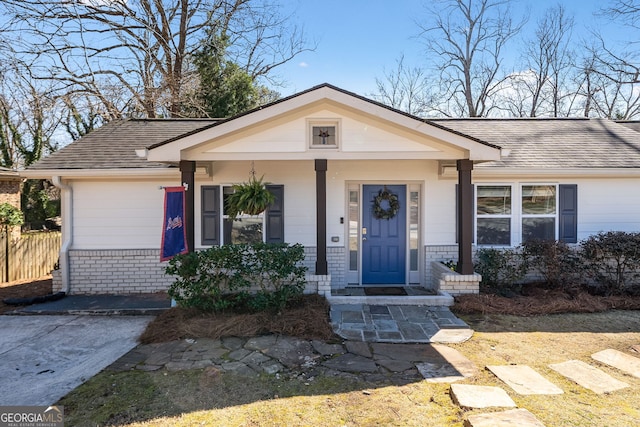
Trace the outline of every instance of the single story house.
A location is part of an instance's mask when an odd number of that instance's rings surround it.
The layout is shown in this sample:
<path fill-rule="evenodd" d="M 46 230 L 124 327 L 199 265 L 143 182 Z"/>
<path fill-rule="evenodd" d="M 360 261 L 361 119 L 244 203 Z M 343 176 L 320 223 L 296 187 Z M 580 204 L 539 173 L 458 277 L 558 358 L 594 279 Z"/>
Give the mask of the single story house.
<path fill-rule="evenodd" d="M 473 275 L 472 252 L 482 246 L 510 247 L 535 237 L 576 242 L 594 233 L 611 230 L 640 231 L 640 124 L 588 118 L 546 119 L 495 119 L 477 118 L 424 120 L 325 83 L 229 119 L 134 119 L 112 122 L 54 153 L 22 172 L 23 177 L 51 179 L 62 191 L 63 241 L 59 287 L 69 293 L 136 293 L 166 290 L 171 282 L 159 258 L 163 221 L 163 187 L 185 185 L 187 240 L 190 248 L 199 249 L 249 239 L 303 244 L 311 283 L 320 294 L 350 286 L 400 285 L 443 286 L 432 277 L 438 260 L 457 260 L 463 286 L 446 288 L 450 293 L 477 292 L 477 275 Z M 234 183 L 248 181 L 252 170 L 269 182 L 278 199 L 264 214 L 227 221 L 223 201 Z"/>

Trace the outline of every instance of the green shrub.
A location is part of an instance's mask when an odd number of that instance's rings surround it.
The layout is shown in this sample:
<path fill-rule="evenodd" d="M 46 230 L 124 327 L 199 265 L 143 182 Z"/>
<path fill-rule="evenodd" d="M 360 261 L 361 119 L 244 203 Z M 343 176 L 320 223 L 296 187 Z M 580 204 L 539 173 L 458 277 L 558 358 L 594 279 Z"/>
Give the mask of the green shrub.
<path fill-rule="evenodd" d="M 551 288 L 560 288 L 564 289 L 577 286 L 583 270 L 579 255 L 569 245 L 562 241 L 534 239 L 523 243 L 523 255 L 525 259 L 528 270 L 535 269 L 544 279 L 545 285 Z"/>
<path fill-rule="evenodd" d="M 521 253 L 518 249 L 508 249 L 482 248 L 477 251 L 476 256 L 476 261 L 474 265 L 474 270 L 482 276 L 482 280 L 480 284 L 482 292 L 496 292 L 500 294 L 507 294 L 521 291 L 521 282 L 526 273 L 527 268 Z"/>
<path fill-rule="evenodd" d="M 590 277 L 603 287 L 605 292 L 609 294 L 623 292 L 640 282 L 640 233 L 634 233 L 610 231 L 611 232 L 602 232 L 592 236 L 581 242 L 581 255 L 588 273 Z"/>
<path fill-rule="evenodd" d="M 246 307 L 254 311 L 269 310 L 279 311 L 295 296 L 302 294 L 304 289 L 306 267 L 299 266 L 304 257 L 303 245 L 271 244 L 259 243 L 216 246 L 202 251 L 176 256 L 170 260 L 166 268 L 166 273 L 177 277 L 169 289 L 169 294 L 181 306 L 197 308 L 208 311 L 218 311 Z"/>

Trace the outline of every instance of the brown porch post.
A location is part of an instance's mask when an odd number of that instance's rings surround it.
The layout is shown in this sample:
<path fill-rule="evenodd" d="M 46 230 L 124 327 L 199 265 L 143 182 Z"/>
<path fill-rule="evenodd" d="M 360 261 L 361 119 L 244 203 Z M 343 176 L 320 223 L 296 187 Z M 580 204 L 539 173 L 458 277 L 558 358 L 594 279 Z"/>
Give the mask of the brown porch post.
<path fill-rule="evenodd" d="M 457 160 L 458 180 L 458 200 L 457 204 L 458 208 L 458 233 L 459 239 L 458 246 L 458 262 L 456 271 L 461 274 L 473 274 L 472 250 L 473 234 L 473 195 L 472 178 L 473 162 L 468 159 Z"/>
<path fill-rule="evenodd" d="M 316 275 L 328 275 L 328 268 L 326 252 L 326 184 L 327 159 L 315 159 L 316 183 L 316 224 L 317 234 L 316 238 L 317 246 Z"/>
<path fill-rule="evenodd" d="M 194 249 L 195 235 L 194 228 L 195 210 L 194 205 L 195 183 L 195 178 L 196 162 L 194 161 L 181 160 L 179 164 L 179 168 L 181 172 L 181 184 L 186 184 L 188 187 L 185 192 L 185 226 L 187 241 L 188 251 L 193 253 Z"/>

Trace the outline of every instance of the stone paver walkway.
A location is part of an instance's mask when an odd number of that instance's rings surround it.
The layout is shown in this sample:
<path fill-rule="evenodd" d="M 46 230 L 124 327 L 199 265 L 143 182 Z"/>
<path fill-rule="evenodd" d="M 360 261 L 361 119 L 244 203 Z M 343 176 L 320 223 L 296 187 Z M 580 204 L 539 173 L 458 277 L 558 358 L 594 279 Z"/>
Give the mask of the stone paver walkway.
<path fill-rule="evenodd" d="M 635 357 L 617 350 L 611 349 L 607 349 L 594 354 L 591 357 L 595 360 L 614 367 L 635 377 L 640 379 L 640 358 Z"/>
<path fill-rule="evenodd" d="M 578 360 L 571 360 L 561 363 L 548 365 L 550 368 L 580 385 L 598 394 L 610 393 L 630 386 L 628 384 L 614 378 L 602 371 L 588 364 Z"/>
<path fill-rule="evenodd" d="M 525 365 L 506 365 L 504 366 L 487 366 L 488 369 L 501 380 L 513 389 L 517 393 L 523 395 L 548 395 L 563 394 L 563 390 L 556 386 L 530 367 Z"/>
<path fill-rule="evenodd" d="M 489 386 L 484 386 L 461 384 L 452 384 L 451 389 L 452 399 L 460 406 L 464 408 L 480 408 L 503 407 L 513 408 L 517 406 L 515 403 L 503 389 L 499 387 Z"/>
<path fill-rule="evenodd" d="M 157 344 L 140 345 L 107 368 L 114 371 L 135 370 L 152 371 L 166 369 L 170 371 L 203 368 L 213 371 L 229 372 L 245 376 L 255 376 L 262 373 L 303 376 L 310 378 L 320 375 L 337 376 L 356 376 L 371 381 L 390 379 L 398 384 L 422 380 L 426 377 L 431 379 L 446 375 L 453 381 L 464 378 L 464 373 L 469 373 L 471 362 L 454 349 L 448 348 L 440 352 L 444 346 L 436 347 L 426 344 L 404 344 L 372 343 L 348 341 L 343 343 L 326 343 L 322 341 L 310 341 L 292 337 L 272 335 L 250 338 L 236 338 L 183 340 Z M 463 373 L 457 372 L 456 367 L 460 367 Z"/>
<path fill-rule="evenodd" d="M 332 304 L 330 312 L 331 322 L 336 333 L 343 338 L 349 340 L 372 342 L 411 343 L 428 343 L 432 342 L 449 343 L 464 342 L 472 336 L 473 332 L 465 322 L 458 318 L 446 307 L 419 306 L 383 305 L 351 304 Z"/>
<path fill-rule="evenodd" d="M 512 409 L 507 411 L 482 414 L 470 415 L 465 426 L 478 427 L 545 427 L 535 416 L 525 409 Z"/>

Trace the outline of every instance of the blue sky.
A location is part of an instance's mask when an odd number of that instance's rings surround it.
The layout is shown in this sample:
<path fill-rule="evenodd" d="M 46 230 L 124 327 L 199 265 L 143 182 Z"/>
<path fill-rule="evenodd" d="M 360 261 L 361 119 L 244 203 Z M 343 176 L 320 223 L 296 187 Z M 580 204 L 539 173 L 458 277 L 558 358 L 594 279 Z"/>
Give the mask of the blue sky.
<path fill-rule="evenodd" d="M 426 17 L 425 0 L 285 0 L 287 11 L 293 12 L 297 21 L 304 25 L 307 36 L 318 43 L 317 51 L 304 53 L 279 69 L 279 76 L 288 82 L 287 87 L 278 90 L 285 96 L 325 82 L 364 95 L 375 92 L 375 78 L 383 78 L 385 70 L 395 69 L 396 60 L 404 53 L 406 63 L 420 66 L 425 55 L 424 48 L 416 37 L 419 31 L 416 21 Z M 520 37 L 532 33 L 537 18 L 544 10 L 561 2 L 569 15 L 575 18 L 574 41 L 578 42 L 580 37 L 589 37 L 589 29 L 604 28 L 592 14 L 606 4 L 608 0 L 520 0 L 513 3 L 516 16 L 529 16 L 528 23 Z M 518 52 L 509 52 L 516 57 Z"/>

